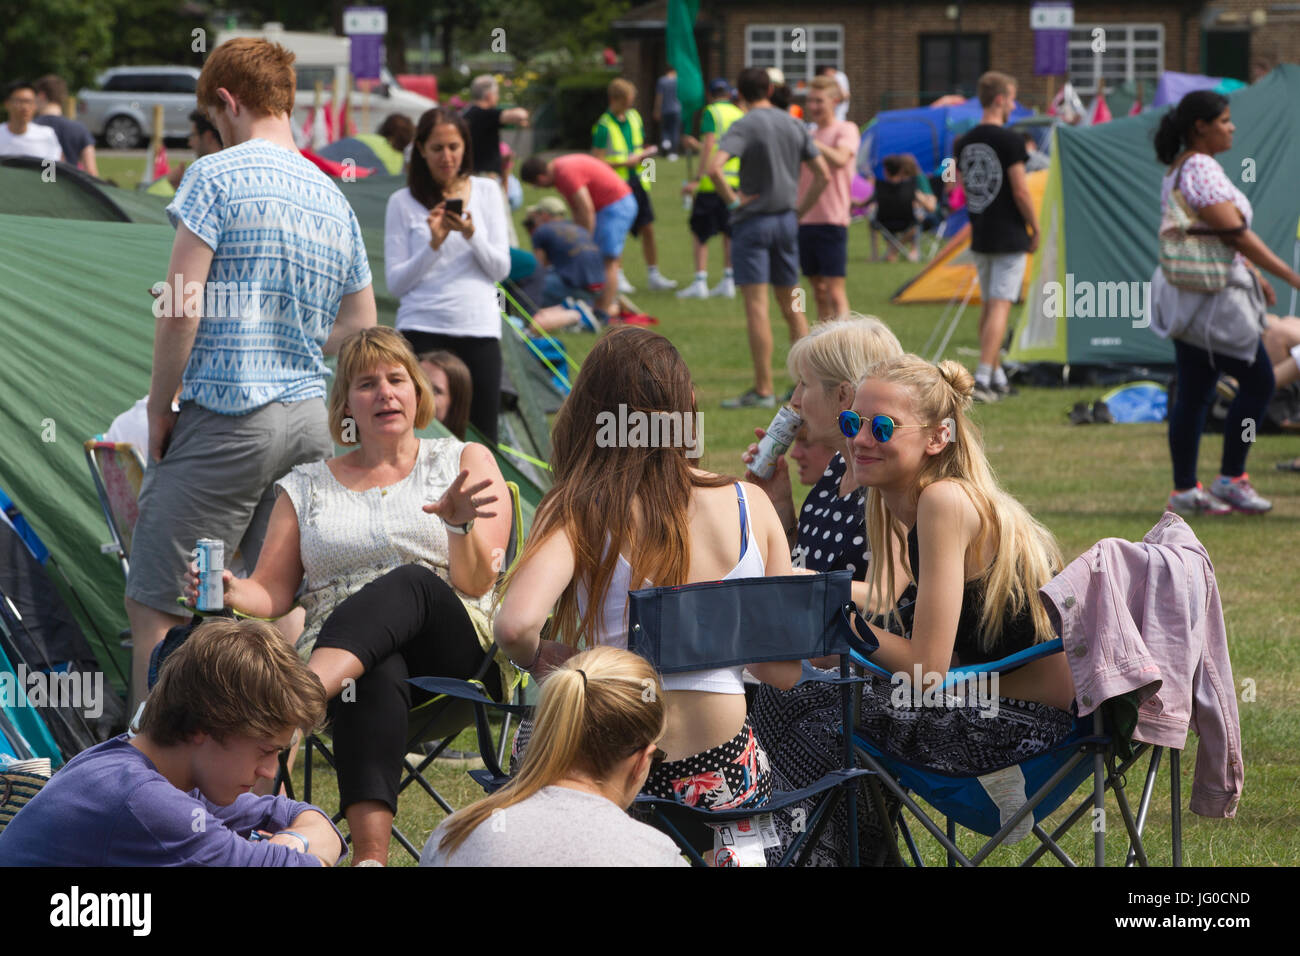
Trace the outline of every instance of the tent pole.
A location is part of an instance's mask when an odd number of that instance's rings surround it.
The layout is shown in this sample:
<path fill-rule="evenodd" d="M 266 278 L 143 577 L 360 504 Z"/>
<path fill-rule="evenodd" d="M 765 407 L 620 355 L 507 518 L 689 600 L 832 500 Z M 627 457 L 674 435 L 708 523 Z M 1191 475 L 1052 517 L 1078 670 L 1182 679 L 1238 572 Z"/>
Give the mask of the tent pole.
<path fill-rule="evenodd" d="M 953 335 L 962 316 L 978 284 L 977 278 L 972 278 L 968 286 L 961 304 L 953 318 L 945 336 L 931 360 L 934 364 L 938 362 Z"/>
<path fill-rule="evenodd" d="M 1293 255 L 1293 270 L 1300 271 L 1300 228 L 1297 229 L 1297 238 L 1294 246 Z M 1291 294 L 1289 310 L 1288 315 L 1296 316 L 1297 294 L 1297 290 L 1293 287 Z"/>

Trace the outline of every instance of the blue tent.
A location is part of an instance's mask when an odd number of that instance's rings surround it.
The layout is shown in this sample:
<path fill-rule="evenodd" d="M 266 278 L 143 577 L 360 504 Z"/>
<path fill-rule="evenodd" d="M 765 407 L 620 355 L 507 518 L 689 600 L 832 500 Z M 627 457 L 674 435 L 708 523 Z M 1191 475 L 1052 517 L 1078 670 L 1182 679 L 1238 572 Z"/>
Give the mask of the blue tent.
<path fill-rule="evenodd" d="M 943 158 L 952 156 L 953 143 L 962 134 L 979 123 L 983 111 L 977 99 L 972 98 L 961 104 L 886 111 L 877 114 L 864 130 L 858 154 L 858 169 L 865 174 L 868 170 L 878 177 L 883 177 L 883 157 L 895 154 L 909 153 L 915 157 L 924 175 L 933 176 L 940 172 Z M 1015 122 L 1033 115 L 1033 110 L 1017 105 L 1009 121 Z"/>

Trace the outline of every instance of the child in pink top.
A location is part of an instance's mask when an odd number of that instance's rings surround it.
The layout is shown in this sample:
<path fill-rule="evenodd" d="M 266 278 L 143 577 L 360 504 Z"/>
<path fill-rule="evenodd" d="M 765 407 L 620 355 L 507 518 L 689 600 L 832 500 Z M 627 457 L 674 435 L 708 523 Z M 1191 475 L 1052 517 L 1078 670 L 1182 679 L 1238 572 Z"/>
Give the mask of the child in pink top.
<path fill-rule="evenodd" d="M 856 124 L 835 119 L 835 108 L 842 95 L 838 85 L 830 76 L 818 76 L 810 84 L 807 99 L 807 116 L 815 125 L 813 136 L 830 170 L 830 181 L 818 199 L 800 221 L 798 237 L 801 269 L 812 283 L 819 321 L 846 314 L 849 310 L 845 286 L 847 259 L 847 230 L 850 220 L 851 187 L 860 136 Z M 799 188 L 800 202 L 811 185 L 814 177 L 805 166 L 801 171 Z"/>

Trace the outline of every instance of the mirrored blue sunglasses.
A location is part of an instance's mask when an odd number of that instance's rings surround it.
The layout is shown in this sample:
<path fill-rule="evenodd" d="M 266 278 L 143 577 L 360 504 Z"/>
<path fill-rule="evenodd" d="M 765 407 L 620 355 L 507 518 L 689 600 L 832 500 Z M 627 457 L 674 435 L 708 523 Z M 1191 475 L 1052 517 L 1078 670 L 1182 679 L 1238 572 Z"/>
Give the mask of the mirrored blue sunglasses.
<path fill-rule="evenodd" d="M 896 428 L 911 427 L 930 427 L 926 424 L 906 425 L 900 425 L 887 415 L 875 415 L 870 420 L 870 428 L 873 438 L 879 442 L 888 442 L 892 438 Z M 847 438 L 854 438 L 860 431 L 863 425 L 863 417 L 854 410 L 845 410 L 838 415 L 838 422 L 841 433 Z"/>

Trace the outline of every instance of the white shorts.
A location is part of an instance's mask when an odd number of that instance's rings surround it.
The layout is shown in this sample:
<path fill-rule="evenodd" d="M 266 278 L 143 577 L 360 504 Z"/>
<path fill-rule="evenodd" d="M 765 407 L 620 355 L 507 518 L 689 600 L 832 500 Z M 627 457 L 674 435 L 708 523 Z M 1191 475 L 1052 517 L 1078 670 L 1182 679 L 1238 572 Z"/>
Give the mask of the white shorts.
<path fill-rule="evenodd" d="M 1022 252 L 1004 253 L 983 253 L 971 251 L 976 267 L 982 300 L 986 302 L 993 300 L 1006 300 L 1014 303 L 1020 299 L 1027 258 L 1027 254 Z"/>

